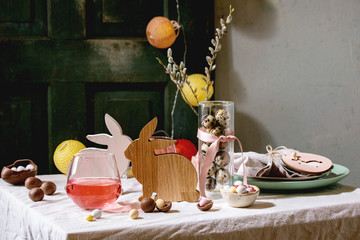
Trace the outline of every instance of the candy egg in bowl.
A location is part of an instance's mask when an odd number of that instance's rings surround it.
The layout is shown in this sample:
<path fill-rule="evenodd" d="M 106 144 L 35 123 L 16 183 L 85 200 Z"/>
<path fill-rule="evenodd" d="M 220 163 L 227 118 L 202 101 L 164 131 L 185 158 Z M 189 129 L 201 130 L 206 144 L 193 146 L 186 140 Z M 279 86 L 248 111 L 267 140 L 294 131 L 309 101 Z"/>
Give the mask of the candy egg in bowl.
<path fill-rule="evenodd" d="M 232 187 L 225 188 L 227 187 L 221 187 L 220 190 L 222 196 L 229 206 L 238 208 L 241 207 L 248 207 L 252 205 L 254 203 L 258 196 L 260 192 L 260 189 L 256 186 L 253 185 L 249 186 L 253 189 L 251 192 L 239 193 L 235 192 L 237 191 L 232 191 Z"/>

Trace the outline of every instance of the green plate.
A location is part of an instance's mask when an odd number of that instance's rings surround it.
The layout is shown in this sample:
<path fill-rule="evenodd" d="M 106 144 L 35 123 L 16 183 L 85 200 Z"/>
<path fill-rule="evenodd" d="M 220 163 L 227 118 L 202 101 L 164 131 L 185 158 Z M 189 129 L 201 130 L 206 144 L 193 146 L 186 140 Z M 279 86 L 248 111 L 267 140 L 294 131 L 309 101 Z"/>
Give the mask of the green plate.
<path fill-rule="evenodd" d="M 332 168 L 330 173 L 326 176 L 311 180 L 295 181 L 288 181 L 290 180 L 282 181 L 259 180 L 257 179 L 248 179 L 249 184 L 258 186 L 260 189 L 279 190 L 294 190 L 307 189 L 318 188 L 330 185 L 338 182 L 350 173 L 349 169 L 344 166 L 337 164 L 333 164 L 333 168 Z M 242 176 L 236 175 L 235 174 L 234 179 L 237 180 L 242 180 Z"/>

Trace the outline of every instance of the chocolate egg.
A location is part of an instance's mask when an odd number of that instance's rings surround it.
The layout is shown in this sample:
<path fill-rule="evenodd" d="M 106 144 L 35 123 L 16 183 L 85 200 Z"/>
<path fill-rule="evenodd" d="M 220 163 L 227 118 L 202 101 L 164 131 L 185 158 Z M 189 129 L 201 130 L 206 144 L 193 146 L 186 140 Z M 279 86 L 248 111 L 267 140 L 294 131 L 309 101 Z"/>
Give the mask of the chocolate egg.
<path fill-rule="evenodd" d="M 23 184 L 28 177 L 32 177 L 36 176 L 37 172 L 37 167 L 35 163 L 32 160 L 28 159 L 19 159 L 21 160 L 16 160 L 13 164 L 6 166 L 4 166 L 1 172 L 1 177 L 5 182 L 16 185 Z M 27 166 L 29 163 L 35 167 L 32 169 L 25 169 L 21 171 L 17 171 L 18 166 Z"/>
<path fill-rule="evenodd" d="M 42 181 L 39 178 L 35 177 L 28 177 L 25 181 L 25 187 L 30 190 L 33 188 L 38 187 L 40 187 L 42 185 Z"/>
<path fill-rule="evenodd" d="M 44 197 L 44 193 L 42 189 L 38 187 L 34 187 L 36 188 L 32 188 L 29 192 L 29 195 L 30 199 L 36 202 L 37 201 L 41 201 Z"/>
<path fill-rule="evenodd" d="M 55 192 L 57 188 L 55 184 L 56 183 L 54 183 L 50 181 L 44 181 L 41 185 L 40 187 L 44 192 L 47 195 L 51 195 Z"/>

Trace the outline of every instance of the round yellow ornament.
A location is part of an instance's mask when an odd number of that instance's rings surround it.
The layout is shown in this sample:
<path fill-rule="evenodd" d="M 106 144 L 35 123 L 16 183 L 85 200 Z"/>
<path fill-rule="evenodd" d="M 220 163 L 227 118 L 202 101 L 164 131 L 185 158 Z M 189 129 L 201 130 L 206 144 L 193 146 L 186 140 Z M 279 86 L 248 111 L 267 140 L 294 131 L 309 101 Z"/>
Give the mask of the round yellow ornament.
<path fill-rule="evenodd" d="M 86 148 L 85 145 L 78 141 L 74 140 L 67 140 L 58 145 L 54 153 L 53 157 L 55 165 L 59 171 L 66 175 L 67 171 L 67 168 L 74 154 L 78 153 L 82 149 Z"/>
<path fill-rule="evenodd" d="M 182 96 L 186 102 L 185 97 L 189 103 L 193 106 L 198 106 L 198 104 L 196 100 L 194 95 L 191 90 L 192 89 L 193 89 L 197 98 L 198 102 L 204 101 L 206 98 L 206 88 L 207 84 L 209 81 L 205 75 L 199 74 L 193 74 L 188 76 L 188 80 L 191 87 L 191 89 L 190 88 L 188 84 L 184 84 L 182 88 Z M 209 89 L 208 99 L 210 99 L 214 91 L 213 90 L 213 86 L 210 86 Z M 204 77 L 205 81 L 202 79 Z"/>

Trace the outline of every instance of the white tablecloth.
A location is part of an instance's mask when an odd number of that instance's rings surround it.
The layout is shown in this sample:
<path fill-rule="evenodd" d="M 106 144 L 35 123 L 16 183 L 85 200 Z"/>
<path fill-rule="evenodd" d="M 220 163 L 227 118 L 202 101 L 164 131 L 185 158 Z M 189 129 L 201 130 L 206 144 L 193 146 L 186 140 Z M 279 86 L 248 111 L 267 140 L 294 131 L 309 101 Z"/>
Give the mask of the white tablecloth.
<path fill-rule="evenodd" d="M 360 189 L 336 184 L 320 190 L 297 193 L 261 193 L 253 206 L 246 208 L 233 208 L 229 206 L 220 198 L 215 201 L 213 209 L 207 212 L 198 211 L 195 203 L 181 202 L 174 203 L 170 212 L 164 213 L 160 212 L 146 213 L 140 212 L 140 218 L 135 220 L 129 218 L 127 213 L 113 213 L 103 212 L 102 218 L 89 222 L 84 219 L 91 212 L 77 207 L 67 195 L 64 189 L 66 180 L 64 175 L 38 175 L 41 180 L 53 181 L 58 187 L 56 194 L 52 196 L 46 196 L 42 201 L 34 202 L 28 198 L 28 190 L 23 186 L 13 186 L 0 179 L 0 239 L 115 239 L 263 239 L 360 239 Z M 130 203 L 134 207 L 139 205 L 137 199 L 141 194 L 141 186 L 133 178 L 122 180 L 124 192 L 117 201 Z"/>

